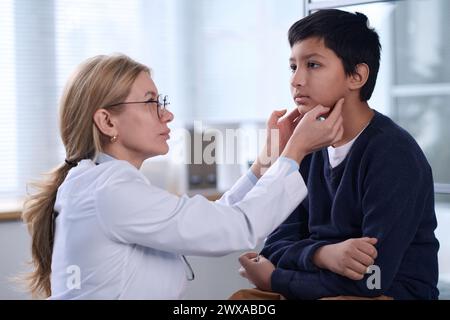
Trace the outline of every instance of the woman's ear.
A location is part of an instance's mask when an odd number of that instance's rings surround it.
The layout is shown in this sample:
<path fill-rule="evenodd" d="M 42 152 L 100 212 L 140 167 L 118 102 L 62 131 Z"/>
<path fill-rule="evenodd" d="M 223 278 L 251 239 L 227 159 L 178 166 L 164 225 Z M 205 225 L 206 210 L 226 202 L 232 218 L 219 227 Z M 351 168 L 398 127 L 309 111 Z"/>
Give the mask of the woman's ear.
<path fill-rule="evenodd" d="M 349 77 L 349 88 L 352 90 L 357 90 L 364 86 L 367 81 L 369 74 L 370 71 L 368 65 L 365 63 L 361 63 L 356 66 L 354 73 Z"/>
<path fill-rule="evenodd" d="M 109 137 L 112 137 L 117 136 L 117 128 L 115 122 L 112 118 L 110 113 L 106 109 L 100 108 L 94 113 L 93 120 L 98 129 L 105 135 Z"/>

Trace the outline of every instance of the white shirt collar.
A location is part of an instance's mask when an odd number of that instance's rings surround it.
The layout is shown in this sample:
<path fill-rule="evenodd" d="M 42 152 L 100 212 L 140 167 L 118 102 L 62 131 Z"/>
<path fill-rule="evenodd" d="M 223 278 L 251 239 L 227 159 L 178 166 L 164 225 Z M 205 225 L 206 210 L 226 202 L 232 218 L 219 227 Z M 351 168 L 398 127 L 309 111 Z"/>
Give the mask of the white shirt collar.
<path fill-rule="evenodd" d="M 353 144 L 362 132 L 367 128 L 368 124 L 358 133 L 358 135 L 357 136 L 347 143 L 341 146 L 335 148 L 335 147 L 330 146 L 327 148 L 329 161 L 331 167 L 334 168 L 336 167 L 345 159 L 349 152 Z"/>

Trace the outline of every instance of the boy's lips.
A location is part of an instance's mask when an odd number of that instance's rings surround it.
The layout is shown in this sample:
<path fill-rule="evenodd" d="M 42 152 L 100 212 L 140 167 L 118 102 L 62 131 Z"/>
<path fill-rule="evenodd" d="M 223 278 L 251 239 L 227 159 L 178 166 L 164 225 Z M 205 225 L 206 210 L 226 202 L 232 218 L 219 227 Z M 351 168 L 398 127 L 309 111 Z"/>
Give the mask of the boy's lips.
<path fill-rule="evenodd" d="M 307 104 L 310 99 L 309 96 L 303 95 L 298 95 L 294 97 L 294 100 L 297 105 L 300 105 Z"/>

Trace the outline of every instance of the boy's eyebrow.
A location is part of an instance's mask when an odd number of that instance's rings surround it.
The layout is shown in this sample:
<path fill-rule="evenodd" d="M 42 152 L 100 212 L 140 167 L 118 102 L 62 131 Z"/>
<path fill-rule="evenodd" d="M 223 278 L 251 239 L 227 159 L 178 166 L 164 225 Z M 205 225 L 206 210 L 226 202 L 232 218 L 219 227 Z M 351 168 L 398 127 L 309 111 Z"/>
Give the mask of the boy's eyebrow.
<path fill-rule="evenodd" d="M 312 53 L 310 54 L 305 54 L 307 55 L 300 56 L 301 60 L 304 60 L 315 57 L 321 58 L 325 58 L 326 57 L 318 53 Z M 296 59 L 294 57 L 290 57 L 289 61 L 291 62 L 295 62 Z"/>
<path fill-rule="evenodd" d="M 314 57 L 325 58 L 324 56 L 318 53 L 313 53 L 309 54 L 301 57 L 304 59 L 308 59 Z"/>

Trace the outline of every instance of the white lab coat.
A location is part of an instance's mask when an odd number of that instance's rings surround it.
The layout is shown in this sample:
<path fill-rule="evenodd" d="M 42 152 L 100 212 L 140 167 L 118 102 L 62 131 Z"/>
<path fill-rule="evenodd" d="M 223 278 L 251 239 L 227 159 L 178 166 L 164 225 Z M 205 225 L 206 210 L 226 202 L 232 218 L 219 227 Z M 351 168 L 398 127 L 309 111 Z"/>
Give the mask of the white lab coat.
<path fill-rule="evenodd" d="M 187 281 L 186 267 L 180 255 L 220 256 L 239 250 L 253 249 L 289 215 L 306 196 L 307 191 L 303 180 L 297 169 L 292 172 L 289 162 L 277 161 L 255 185 L 245 174 L 219 201 L 212 202 L 201 196 L 179 197 L 152 185 L 145 176 L 128 162 L 114 159 L 97 165 L 92 160 L 82 160 L 77 167 L 71 169 L 58 191 L 54 210 L 60 214 L 56 217 L 51 280 L 52 299 L 182 299 Z"/>

